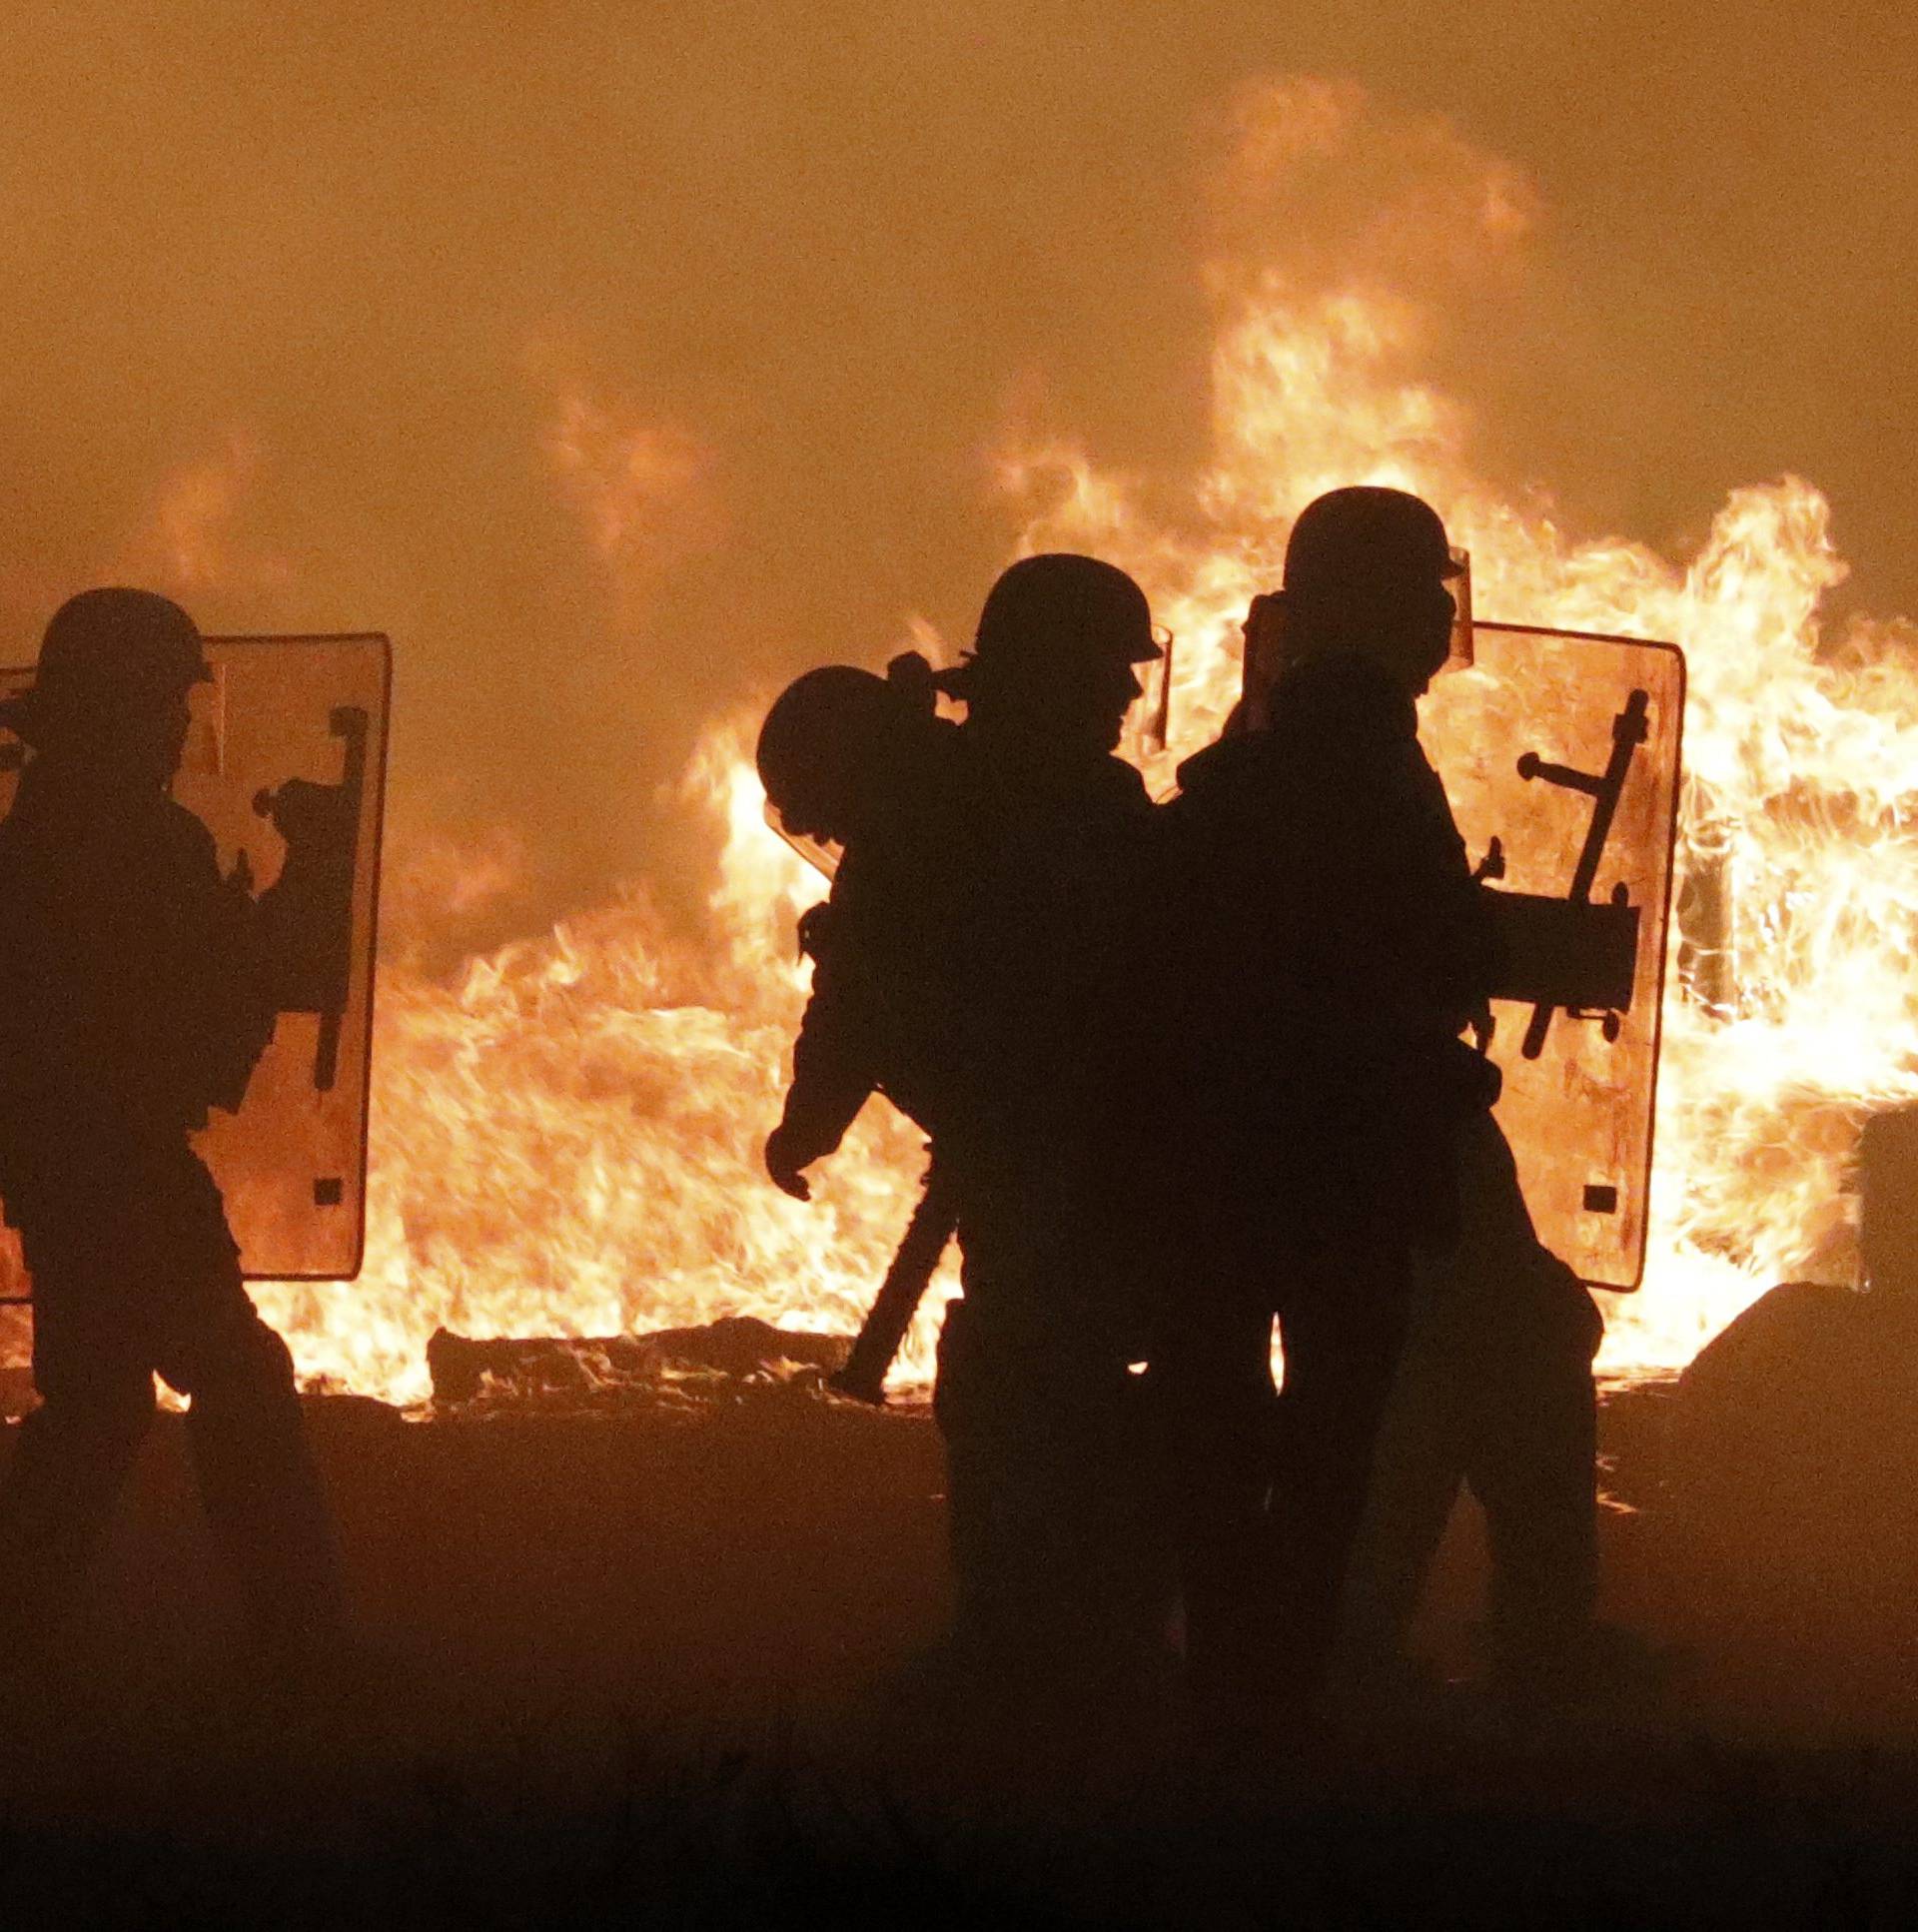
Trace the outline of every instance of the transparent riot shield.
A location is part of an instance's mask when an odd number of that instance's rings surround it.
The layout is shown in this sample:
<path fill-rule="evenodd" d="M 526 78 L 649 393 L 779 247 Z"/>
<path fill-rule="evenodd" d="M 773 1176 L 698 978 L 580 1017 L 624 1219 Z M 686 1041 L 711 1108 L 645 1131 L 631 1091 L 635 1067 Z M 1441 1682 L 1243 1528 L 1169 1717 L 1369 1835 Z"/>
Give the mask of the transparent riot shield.
<path fill-rule="evenodd" d="M 217 1112 L 197 1143 L 219 1184 L 249 1278 L 345 1280 L 358 1275 L 363 1257 L 375 944 L 390 692 L 391 645 L 383 634 L 206 638 L 213 680 L 194 689 L 192 730 L 173 794 L 212 830 L 225 872 L 238 872 L 257 894 L 275 973 L 279 1019 L 236 1113 Z M 0 811 L 9 806 L 23 747 L 0 731 Z M 32 671 L 0 673 L 0 688 L 10 693 L 32 685 Z M 19 1287 L 17 1252 L 0 1269 Z"/>
<path fill-rule="evenodd" d="M 1505 1078 L 1497 1114 L 1514 1150 L 1523 1189 L 1541 1240 L 1592 1285 L 1628 1292 L 1642 1279 L 1667 927 L 1669 919 L 1685 682 L 1683 654 L 1668 644 L 1478 621 L 1472 625 L 1472 664 L 1437 680 L 1425 704 L 1421 731 L 1445 783 L 1459 827 L 1494 898 L 1508 964 L 1492 1009 L 1491 1051 Z"/>

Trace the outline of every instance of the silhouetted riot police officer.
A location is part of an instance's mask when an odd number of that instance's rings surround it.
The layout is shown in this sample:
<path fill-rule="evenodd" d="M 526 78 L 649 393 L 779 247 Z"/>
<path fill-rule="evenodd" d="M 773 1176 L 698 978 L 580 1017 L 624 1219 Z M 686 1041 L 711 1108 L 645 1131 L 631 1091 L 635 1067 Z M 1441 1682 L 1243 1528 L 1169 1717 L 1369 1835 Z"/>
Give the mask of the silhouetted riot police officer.
<path fill-rule="evenodd" d="M 1085 556 L 1038 555 L 1011 566 L 995 584 L 982 611 L 974 653 L 953 681 L 969 708 L 961 736 L 972 758 L 976 854 L 966 925 L 967 1089 L 950 1141 L 957 1172 L 964 1290 L 942 1332 L 936 1410 L 946 1442 L 960 1636 L 984 1650 L 1095 1675 L 1149 1664 L 1163 1635 L 1165 1592 L 1154 1558 L 1144 1387 L 1129 1369 L 1147 1350 L 1135 1183 L 1146 1128 L 1125 1054 L 1138 987 L 1129 939 L 1151 806 L 1138 771 L 1115 755 L 1127 709 L 1141 692 L 1135 666 L 1159 656 L 1146 597 L 1125 572 Z"/>
<path fill-rule="evenodd" d="M 274 1022 L 253 900 L 221 877 L 212 835 L 170 792 L 189 731 L 189 690 L 209 675 L 196 626 L 179 606 L 151 592 L 90 590 L 66 602 L 48 625 L 33 689 L 0 707 L 0 718 L 32 748 L 11 810 L 0 825 L 0 1186 L 8 1222 L 19 1230 L 34 1295 L 34 1375 L 42 1406 L 26 1420 L 0 1502 L 0 1600 L 29 1628 L 53 1612 L 95 1547 L 153 1415 L 155 1373 L 189 1399 L 187 1433 L 209 1521 L 243 1583 L 257 1633 L 276 1646 L 297 1644 L 332 1624 L 338 1605 L 329 1520 L 304 1436 L 289 1352 L 250 1303 L 219 1192 L 189 1140 L 214 1106 L 236 1109 Z"/>
<path fill-rule="evenodd" d="M 1127 975 L 1120 944 L 1150 805 L 1137 771 L 1113 755 L 1139 684 L 1134 665 L 1158 656 L 1145 596 L 1125 573 L 1089 557 L 1048 553 L 1012 565 L 988 595 L 970 658 L 938 680 L 968 711 L 956 734 L 918 740 L 922 782 L 874 789 L 885 804 L 848 832 L 786 1112 L 766 1151 L 775 1180 L 796 1194 L 805 1162 L 831 1149 L 865 1092 L 907 1081 L 920 1097 L 900 1100 L 932 1131 L 934 1159 L 956 1212 L 965 1287 L 942 1332 L 936 1411 L 946 1442 L 958 1652 L 989 1666 L 1093 1674 L 1138 1661 L 1152 1640 L 1160 1595 L 1148 1579 L 1145 1417 L 1130 1366 L 1145 1346 L 1131 1243 L 1123 1237 L 1127 1119 L 1116 1099 Z"/>
<path fill-rule="evenodd" d="M 793 1071 L 780 1122 L 767 1141 L 766 1166 L 776 1184 L 799 1200 L 809 1198 L 804 1169 L 833 1153 L 870 1095 L 882 1091 L 930 1134 L 936 1130 L 942 1097 L 953 1088 L 955 1051 L 951 882 L 964 870 L 969 828 L 956 726 L 936 716 L 931 668 L 911 655 L 897 661 L 889 677 L 837 664 L 808 672 L 783 691 L 768 713 L 755 750 L 758 773 L 787 836 L 839 852 L 829 899 L 802 920 L 802 944 L 813 961 L 812 989 L 793 1054 Z"/>
<path fill-rule="evenodd" d="M 1407 492 L 1366 486 L 1332 491 L 1302 511 L 1288 545 L 1283 592 L 1254 603 L 1247 648 L 1283 665 L 1249 728 L 1187 761 L 1166 824 L 1173 927 L 1166 967 L 1184 1047 L 1170 1090 L 1183 1284 L 1154 1364 L 1168 1403 L 1182 1494 L 1189 1663 L 1198 1688 L 1228 1699 L 1261 1692 L 1284 1711 L 1309 1705 L 1322 1685 L 1375 1437 L 1401 1345 L 1414 1247 L 1444 1248 L 1456 1233 L 1453 1145 L 1461 1120 L 1493 1098 L 1496 1074 L 1457 1038 L 1490 985 L 1490 938 L 1441 784 L 1418 745 L 1416 701 L 1448 653 L 1453 566 L 1438 516 Z M 1267 1361 L 1275 1312 L 1286 1352 L 1284 1401 L 1272 1405 Z"/>

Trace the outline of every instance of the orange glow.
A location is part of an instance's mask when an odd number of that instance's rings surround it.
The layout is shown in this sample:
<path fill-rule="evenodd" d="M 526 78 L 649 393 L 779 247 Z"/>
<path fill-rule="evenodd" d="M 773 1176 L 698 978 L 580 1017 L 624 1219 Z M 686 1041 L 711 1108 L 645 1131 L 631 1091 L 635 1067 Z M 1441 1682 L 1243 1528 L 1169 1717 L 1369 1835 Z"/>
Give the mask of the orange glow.
<path fill-rule="evenodd" d="M 1175 493 L 1096 463 L 1067 437 L 1030 437 L 997 457 L 996 483 L 1024 525 L 1019 548 L 1087 548 L 1133 570 L 1178 638 L 1171 748 L 1134 747 L 1156 789 L 1221 725 L 1239 684 L 1239 624 L 1251 595 L 1278 582 L 1286 529 L 1304 502 L 1340 483 L 1387 482 L 1428 495 L 1471 554 L 1480 616 L 1676 640 L 1691 662 L 1681 865 L 1731 881 L 1730 992 L 1713 1010 L 1668 991 L 1651 1258 L 1643 1291 L 1611 1308 L 1608 1367 L 1677 1365 L 1768 1285 L 1798 1276 L 1845 1282 L 1857 1266 L 1846 1171 L 1860 1119 L 1873 1105 L 1918 1095 L 1918 1011 L 1906 963 L 1918 945 L 1918 674 L 1903 626 L 1860 627 L 1834 647 L 1819 636 L 1819 599 L 1842 575 L 1819 491 L 1792 477 L 1734 492 L 1688 567 L 1626 541 L 1573 539 L 1541 496 L 1494 487 L 1473 471 L 1465 411 L 1420 379 L 1432 315 L 1404 295 L 1499 285 L 1538 213 L 1528 184 L 1433 118 L 1393 121 L 1345 84 L 1302 82 L 1248 88 L 1226 118 L 1233 151 L 1214 179 L 1212 459 Z M 357 1284 L 260 1290 L 308 1378 L 407 1401 L 426 1394 L 425 1342 L 443 1324 L 473 1336 L 635 1332 L 748 1313 L 788 1326 L 852 1330 L 905 1226 L 921 1160 L 915 1133 L 876 1104 L 802 1206 L 763 1179 L 757 1150 L 776 1113 L 806 978 L 792 951 L 792 918 L 823 886 L 765 827 L 747 756 L 751 705 L 706 730 L 679 795 L 717 857 L 704 939 L 688 940 L 636 890 L 532 939 L 472 960 L 451 984 L 414 964 L 461 914 L 510 893 L 519 858 L 513 839 L 393 852 L 376 1054 L 369 1261 Z M 621 608 L 713 538 L 720 512 L 705 444 L 575 376 L 552 344 L 534 344 L 524 363 L 552 400 L 539 441 L 547 479 L 576 518 Z M 156 520 L 168 580 L 190 586 L 222 571 L 222 538 L 250 454 L 240 444 L 175 479 Z M 915 1329 L 900 1375 L 923 1379 L 946 1283 Z M 898 642 L 942 648 L 918 620 Z"/>
<path fill-rule="evenodd" d="M 260 454 L 251 436 L 237 429 L 227 434 L 214 454 L 177 466 L 161 483 L 149 527 L 130 545 L 115 574 L 128 580 L 160 583 L 189 598 L 211 586 L 273 588 L 287 585 L 294 573 L 285 559 L 252 548 L 237 530 L 240 510 L 260 468 Z"/>
<path fill-rule="evenodd" d="M 1855 1253 L 1844 1169 L 1864 1110 L 1918 1092 L 1918 1018 L 1905 966 L 1918 926 L 1918 688 L 1899 636 L 1866 632 L 1821 651 L 1817 600 L 1840 575 L 1819 493 L 1793 479 L 1735 493 L 1688 569 L 1626 543 L 1572 541 L 1545 515 L 1497 498 L 1463 468 L 1445 402 L 1384 374 L 1398 325 L 1356 298 L 1294 305 L 1262 293 L 1228 316 L 1218 344 L 1219 453 L 1179 530 L 1142 512 L 1126 483 L 1060 447 L 1007 458 L 1002 479 L 1034 505 L 1027 544 L 1091 548 L 1134 569 L 1179 637 L 1173 750 L 1150 761 L 1155 783 L 1218 728 L 1238 683 L 1238 622 L 1252 591 L 1275 582 L 1290 515 L 1334 481 L 1394 482 L 1430 495 L 1470 550 L 1483 614 L 1677 639 L 1691 656 L 1685 861 L 1703 844 L 1728 848 L 1738 897 L 1734 1009 L 1715 1018 L 1673 990 L 1667 1017 L 1652 1255 L 1644 1291 L 1612 1308 L 1608 1366 L 1677 1365 L 1767 1285 L 1792 1277 L 1850 1278 Z M 719 853 L 708 948 L 673 940 L 637 895 L 473 963 L 455 986 L 389 967 L 379 1027 L 371 1263 L 358 1285 L 262 1292 L 310 1376 L 408 1400 L 425 1394 L 425 1338 L 442 1322 L 471 1335 L 636 1331 L 749 1312 L 791 1327 L 852 1328 L 908 1215 L 919 1157 L 913 1132 L 876 1104 L 807 1207 L 784 1199 L 759 1175 L 758 1142 L 774 1117 L 805 979 L 791 948 L 792 917 L 821 887 L 763 825 L 741 717 L 710 730 L 684 782 L 688 807 L 709 820 Z M 928 1373 L 931 1308 L 901 1368 L 907 1379 Z"/>

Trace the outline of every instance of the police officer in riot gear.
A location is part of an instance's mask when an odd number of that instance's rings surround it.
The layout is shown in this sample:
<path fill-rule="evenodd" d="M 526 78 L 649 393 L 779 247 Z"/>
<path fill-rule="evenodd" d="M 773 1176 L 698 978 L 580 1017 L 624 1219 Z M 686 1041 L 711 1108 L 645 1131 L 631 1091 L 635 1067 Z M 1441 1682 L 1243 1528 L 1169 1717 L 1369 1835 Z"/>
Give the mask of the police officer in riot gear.
<path fill-rule="evenodd" d="M 1141 692 L 1136 666 L 1160 657 L 1144 592 L 1121 570 L 1086 556 L 1041 554 L 1011 566 L 995 584 L 982 611 L 974 653 L 952 680 L 969 708 L 963 732 L 976 782 L 976 857 L 967 941 L 968 1089 L 954 1135 L 964 1290 L 942 1333 L 935 1407 L 946 1445 L 960 1635 L 982 1649 L 1099 1679 L 1153 1666 L 1163 1640 L 1165 1589 L 1155 1558 L 1144 1387 L 1128 1370 L 1147 1350 L 1135 1186 L 1145 1129 L 1125 1055 L 1138 990 L 1128 941 L 1152 810 L 1139 772 L 1115 755 L 1127 711 Z"/>
<path fill-rule="evenodd" d="M 831 896 L 802 921 L 802 945 L 813 961 L 813 986 L 793 1055 L 793 1074 L 780 1122 L 766 1143 L 765 1164 L 775 1184 L 798 1200 L 810 1198 L 804 1169 L 832 1154 L 870 1095 L 881 1090 L 930 1134 L 953 1052 L 942 989 L 951 966 L 938 883 L 959 860 L 964 817 L 958 790 L 956 727 L 936 717 L 930 667 L 907 656 L 885 677 L 843 665 L 808 671 L 783 692 L 768 712 L 756 746 L 756 767 L 783 832 L 828 864 L 837 849 Z"/>
<path fill-rule="evenodd" d="M 907 1108 L 932 1130 L 934 1159 L 955 1208 L 965 1279 L 941 1339 L 936 1411 L 947 1446 L 956 1653 L 994 1669 L 1100 1675 L 1151 1650 L 1159 1601 L 1148 1581 L 1145 1421 L 1131 1364 L 1144 1350 L 1129 1244 L 1118 1236 L 1125 1156 L 1112 1095 L 1125 993 L 1118 941 L 1150 805 L 1137 771 L 1113 755 L 1139 684 L 1135 665 L 1159 656 L 1145 596 L 1125 573 L 1089 557 L 1048 553 L 1013 564 L 988 594 L 971 656 L 938 680 L 968 711 L 956 733 L 918 737 L 905 764 L 881 755 L 876 809 L 849 835 L 785 1114 L 767 1150 L 775 1179 L 795 1193 L 806 1161 L 834 1146 L 859 1095 L 903 1077 L 922 1097 Z M 897 782 L 920 759 L 917 782 Z"/>
<path fill-rule="evenodd" d="M 1255 1694 L 1281 1715 L 1304 1713 L 1322 1690 L 1336 1631 L 1341 1585 L 1362 1509 L 1372 1449 L 1402 1342 L 1415 1248 L 1443 1249 L 1456 1235 L 1453 1145 L 1461 1121 L 1490 1105 L 1496 1074 L 1457 1037 L 1489 991 L 1492 943 L 1442 787 L 1418 743 L 1416 701 L 1448 654 L 1454 568 L 1438 516 L 1406 491 L 1363 486 L 1332 491 L 1302 511 L 1288 545 L 1283 592 L 1257 600 L 1248 621 L 1248 655 L 1277 665 L 1268 700 L 1248 703 L 1247 728 L 1188 760 L 1166 822 L 1172 926 L 1166 968 L 1184 1045 L 1167 1093 L 1179 1165 L 1169 1327 L 1154 1359 L 1175 1449 L 1190 1671 L 1197 1691 L 1231 1704 Z M 1275 1313 L 1286 1353 L 1284 1401 L 1273 1404 L 1268 1362 Z"/>
<path fill-rule="evenodd" d="M 236 1109 L 275 1021 L 256 907 L 240 885 L 223 880 L 207 827 L 169 795 L 189 732 L 189 691 L 209 675 L 196 626 L 179 606 L 151 592 L 113 588 L 76 595 L 49 622 L 33 688 L 0 707 L 0 719 L 31 748 L 12 808 L 0 826 L 0 1196 L 21 1240 L 34 1298 L 33 1371 L 42 1406 L 25 1421 L 0 1500 L 0 1599 L 15 1633 L 35 1635 L 77 1580 L 101 1535 L 154 1412 L 156 1373 L 189 1400 L 187 1434 L 209 1522 L 241 1581 L 256 1634 L 280 1656 L 331 1628 L 339 1605 L 329 1518 L 304 1434 L 289 1350 L 252 1307 L 217 1187 L 189 1141 L 214 1107 Z"/>

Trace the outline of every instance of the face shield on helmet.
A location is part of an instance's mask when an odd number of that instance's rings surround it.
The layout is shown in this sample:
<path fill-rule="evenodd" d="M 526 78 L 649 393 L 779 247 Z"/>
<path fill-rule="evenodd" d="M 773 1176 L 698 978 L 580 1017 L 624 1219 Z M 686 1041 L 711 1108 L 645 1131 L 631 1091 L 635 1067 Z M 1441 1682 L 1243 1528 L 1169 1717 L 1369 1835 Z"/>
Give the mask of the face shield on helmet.
<path fill-rule="evenodd" d="M 1455 571 L 1446 585 L 1455 603 L 1450 631 L 1450 645 L 1442 670 L 1469 668 L 1474 661 L 1472 630 L 1473 613 L 1470 553 L 1462 547 L 1453 545 L 1448 550 Z"/>
<path fill-rule="evenodd" d="M 755 746 L 755 766 L 766 795 L 766 822 L 812 863 L 829 874 L 883 779 L 883 767 L 893 755 L 900 729 L 908 721 L 909 699 L 883 677 L 851 666 L 833 665 L 807 672 L 786 688 L 770 707 Z"/>

